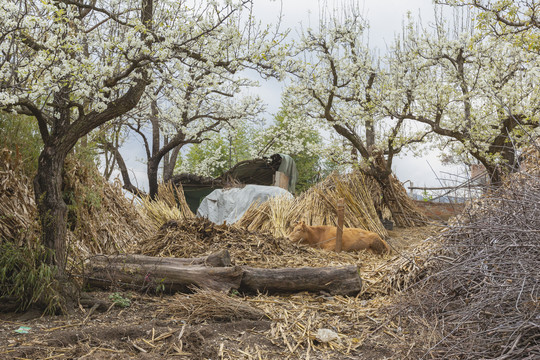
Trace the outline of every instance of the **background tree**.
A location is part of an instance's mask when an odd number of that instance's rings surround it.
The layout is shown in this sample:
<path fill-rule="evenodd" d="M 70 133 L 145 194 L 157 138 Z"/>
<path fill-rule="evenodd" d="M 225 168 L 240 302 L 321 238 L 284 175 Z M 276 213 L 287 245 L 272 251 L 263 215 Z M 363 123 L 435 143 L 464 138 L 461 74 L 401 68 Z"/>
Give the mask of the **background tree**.
<path fill-rule="evenodd" d="M 188 150 L 178 158 L 176 166 L 176 172 L 181 173 L 181 172 L 195 174 L 210 177 L 218 177 L 228 170 L 238 162 L 254 158 L 253 149 L 253 141 L 256 128 L 250 121 L 244 120 L 235 122 L 233 126 L 225 126 L 220 128 L 219 131 L 207 133 L 200 143 L 190 145 Z"/>
<path fill-rule="evenodd" d="M 241 78 L 236 78 L 227 69 L 214 67 L 212 72 L 199 62 L 190 60 L 170 67 L 175 69 L 174 73 L 160 74 L 159 83 L 154 87 L 148 87 L 146 94 L 137 110 L 128 114 L 129 120 L 126 124 L 134 134 L 140 137 L 145 149 L 148 181 L 150 197 L 154 197 L 158 190 L 158 169 L 163 162 L 163 182 L 172 177 L 174 165 L 182 147 L 188 144 L 201 143 L 210 132 L 218 132 L 226 125 L 232 126 L 241 119 L 256 116 L 262 109 L 262 103 L 258 98 L 246 97 L 237 99 L 242 88 L 254 85 L 253 81 Z M 125 188 L 139 194 L 140 190 L 134 187 L 125 166 L 120 166 Z M 120 157 L 121 149 L 116 151 Z"/>
<path fill-rule="evenodd" d="M 298 173 L 298 178 L 296 186 L 296 193 L 303 192 L 326 176 L 329 173 L 323 167 L 326 150 L 326 145 L 314 122 L 310 119 L 295 111 L 291 111 L 289 106 L 287 106 L 288 99 L 282 99 L 283 104 L 278 113 L 274 115 L 274 123 L 262 131 L 258 132 L 253 145 L 257 150 L 257 154 L 268 156 L 276 153 L 285 154 L 291 156 L 295 162 Z"/>
<path fill-rule="evenodd" d="M 385 118 L 380 109 L 383 91 L 387 87 L 385 74 L 367 46 L 364 34 L 367 24 L 361 16 L 358 6 L 351 5 L 332 15 L 322 15 L 317 28 L 302 31 L 300 40 L 296 47 L 298 60 L 291 69 L 294 85 L 287 89 L 292 108 L 301 108 L 309 118 L 319 119 L 321 126 L 335 132 L 348 141 L 362 159 L 362 171 L 375 179 L 380 186 L 385 204 L 390 210 L 398 225 L 411 225 L 422 221 L 422 216 L 415 211 L 408 198 L 396 199 L 403 191 L 396 188 L 397 182 L 392 180 L 392 164 L 394 156 L 406 147 L 425 138 L 426 132 L 417 133 L 411 128 L 404 128 L 402 119 L 394 122 Z M 408 209 L 411 217 L 404 215 L 404 207 Z"/>
<path fill-rule="evenodd" d="M 296 190 L 300 192 L 314 184 L 324 173 L 321 168 L 322 159 L 325 149 L 322 138 L 310 120 L 305 118 L 301 121 L 297 118 L 301 115 L 291 115 L 284 106 L 274 117 L 274 123 L 267 125 L 261 122 L 244 120 L 235 122 L 235 126 L 225 126 L 221 131 L 207 134 L 204 140 L 197 144 L 190 145 L 189 150 L 179 156 L 175 172 L 184 172 L 213 177 L 218 177 L 237 163 L 241 161 L 268 156 L 277 153 L 290 155 L 295 161 L 299 175 Z"/>
<path fill-rule="evenodd" d="M 183 146 L 198 143 L 204 140 L 208 132 L 218 132 L 228 123 L 230 127 L 240 120 L 254 117 L 263 110 L 262 101 L 256 97 L 241 95 L 243 88 L 259 85 L 258 83 L 240 75 L 248 69 L 257 70 L 263 77 L 276 76 L 275 64 L 283 58 L 283 53 L 277 51 L 286 34 L 279 34 L 279 22 L 273 30 L 270 26 L 263 27 L 251 18 L 248 26 L 239 31 L 243 27 L 241 15 L 229 17 L 219 36 L 205 37 L 204 45 L 224 54 L 233 61 L 211 62 L 203 57 L 173 58 L 153 69 L 153 84 L 148 87 L 138 107 L 126 115 L 126 124 L 133 134 L 137 135 L 144 145 L 150 197 L 154 197 L 158 193 L 159 169 L 162 163 L 162 180 L 167 181 L 172 177 L 177 158 Z M 119 149 L 111 146 L 110 142 L 107 147 L 116 154 L 124 183 L 124 188 L 135 193 L 141 193 L 140 189 L 133 185 Z M 270 67 L 267 60 L 270 56 L 275 65 Z M 241 35 L 248 37 L 250 42 L 245 42 Z"/>
<path fill-rule="evenodd" d="M 410 120 L 425 125 L 432 131 L 441 136 L 440 141 L 448 151 L 459 154 L 468 154 L 485 166 L 494 184 L 500 184 L 502 174 L 517 168 L 517 153 L 521 145 L 529 142 L 528 133 L 538 126 L 539 105 L 539 91 L 535 84 L 536 74 L 539 70 L 537 56 L 496 38 L 487 38 L 474 33 L 472 24 L 465 28 L 450 28 L 439 19 L 433 31 L 421 31 L 411 23 L 407 28 L 403 40 L 396 45 L 390 62 L 392 81 L 395 89 L 384 105 L 388 115 L 400 120 Z"/>

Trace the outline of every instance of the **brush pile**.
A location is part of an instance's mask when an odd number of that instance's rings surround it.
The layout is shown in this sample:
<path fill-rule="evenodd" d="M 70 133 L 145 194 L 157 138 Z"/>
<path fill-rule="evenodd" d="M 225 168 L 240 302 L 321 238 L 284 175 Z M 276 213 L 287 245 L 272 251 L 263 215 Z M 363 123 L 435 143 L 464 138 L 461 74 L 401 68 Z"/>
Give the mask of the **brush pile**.
<path fill-rule="evenodd" d="M 253 204 L 239 221 L 235 225 L 251 230 L 262 230 L 271 232 L 275 236 L 286 236 L 295 222 L 303 220 L 309 225 L 337 225 L 337 200 L 343 197 L 345 201 L 345 212 L 344 227 L 362 228 L 377 233 L 383 238 L 387 238 L 387 232 L 378 217 L 370 190 L 363 175 L 358 171 L 345 175 L 333 174 L 323 181 L 309 189 L 299 197 L 294 199 L 280 198 L 274 198 L 261 204 Z"/>
<path fill-rule="evenodd" d="M 540 184 L 538 155 L 531 153 L 527 161 L 527 171 L 509 175 L 502 187 L 471 205 L 451 228 L 442 234 L 443 254 L 446 261 L 437 262 L 436 273 L 417 285 L 414 290 L 403 295 L 409 315 L 413 312 L 432 326 L 432 332 L 438 334 L 438 340 L 425 350 L 425 355 L 436 358 L 476 359 L 481 358 L 514 359 L 531 359 L 540 357 Z"/>

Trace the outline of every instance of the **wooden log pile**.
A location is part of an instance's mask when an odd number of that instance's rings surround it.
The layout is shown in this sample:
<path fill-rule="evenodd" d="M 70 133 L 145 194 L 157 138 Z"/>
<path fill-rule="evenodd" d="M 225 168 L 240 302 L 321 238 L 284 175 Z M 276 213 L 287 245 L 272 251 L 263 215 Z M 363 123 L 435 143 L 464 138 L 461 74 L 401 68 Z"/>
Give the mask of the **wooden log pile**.
<path fill-rule="evenodd" d="M 324 292 L 334 295 L 355 295 L 361 291 L 361 281 L 356 265 L 313 268 L 312 267 L 271 269 L 242 266 L 231 266 L 230 256 L 227 249 L 204 257 L 192 258 L 168 258 L 139 255 L 100 255 L 89 258 L 86 262 L 85 271 L 85 281 L 87 285 L 100 288 L 118 287 L 135 289 L 141 291 L 153 291 L 182 292 L 189 291 L 194 288 L 207 289 L 228 292 L 232 290 L 236 290 L 247 293 L 289 293 L 306 291 L 311 292 Z"/>

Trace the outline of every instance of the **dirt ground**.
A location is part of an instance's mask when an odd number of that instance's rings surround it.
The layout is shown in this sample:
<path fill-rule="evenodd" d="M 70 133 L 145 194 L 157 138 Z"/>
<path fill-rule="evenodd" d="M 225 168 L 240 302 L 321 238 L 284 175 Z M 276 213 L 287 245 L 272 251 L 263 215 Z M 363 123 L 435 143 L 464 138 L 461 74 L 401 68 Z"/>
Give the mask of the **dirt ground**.
<path fill-rule="evenodd" d="M 174 304 L 188 303 L 190 294 L 164 295 L 150 295 L 127 292 L 116 292 L 117 298 L 130 300 L 129 307 L 121 307 L 110 299 L 114 292 L 91 292 L 91 296 L 109 304 L 107 309 L 99 311 L 79 306 L 73 314 L 61 316 L 43 316 L 35 310 L 21 314 L 9 313 L 0 314 L 0 359 L 152 359 L 175 358 L 198 359 L 299 359 L 385 359 L 413 357 L 405 349 L 398 354 L 382 343 L 402 341 L 406 338 L 398 324 L 394 330 L 382 330 L 381 309 L 391 301 L 391 297 L 367 298 L 352 298 L 322 294 L 303 294 L 276 296 L 252 296 L 232 295 L 238 301 L 260 310 L 261 317 L 239 316 L 223 320 L 219 318 L 196 318 L 196 308 L 187 313 L 174 312 Z M 390 232 L 390 243 L 397 252 L 414 247 L 422 240 L 438 232 L 440 227 L 428 226 L 423 228 L 395 229 Z M 326 327 L 339 334 L 339 339 L 326 343 L 317 338 L 317 330 Z M 380 257 L 381 264 L 388 261 L 388 257 Z"/>

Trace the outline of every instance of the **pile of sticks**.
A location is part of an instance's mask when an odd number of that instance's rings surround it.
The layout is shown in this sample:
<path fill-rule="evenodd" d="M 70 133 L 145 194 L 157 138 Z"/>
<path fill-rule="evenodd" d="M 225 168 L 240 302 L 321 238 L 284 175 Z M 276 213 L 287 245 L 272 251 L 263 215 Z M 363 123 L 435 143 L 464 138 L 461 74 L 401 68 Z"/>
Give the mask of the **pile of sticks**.
<path fill-rule="evenodd" d="M 514 359 L 540 358 L 540 235 L 540 177 L 536 174 L 522 172 L 508 178 L 504 186 L 489 196 L 471 205 L 451 228 L 442 234 L 444 261 L 439 261 L 437 271 L 418 286 L 402 298 L 407 304 L 408 314 L 414 313 L 432 325 L 433 332 L 439 334 L 439 339 L 424 355 L 436 358 L 476 359 L 481 358 Z"/>

